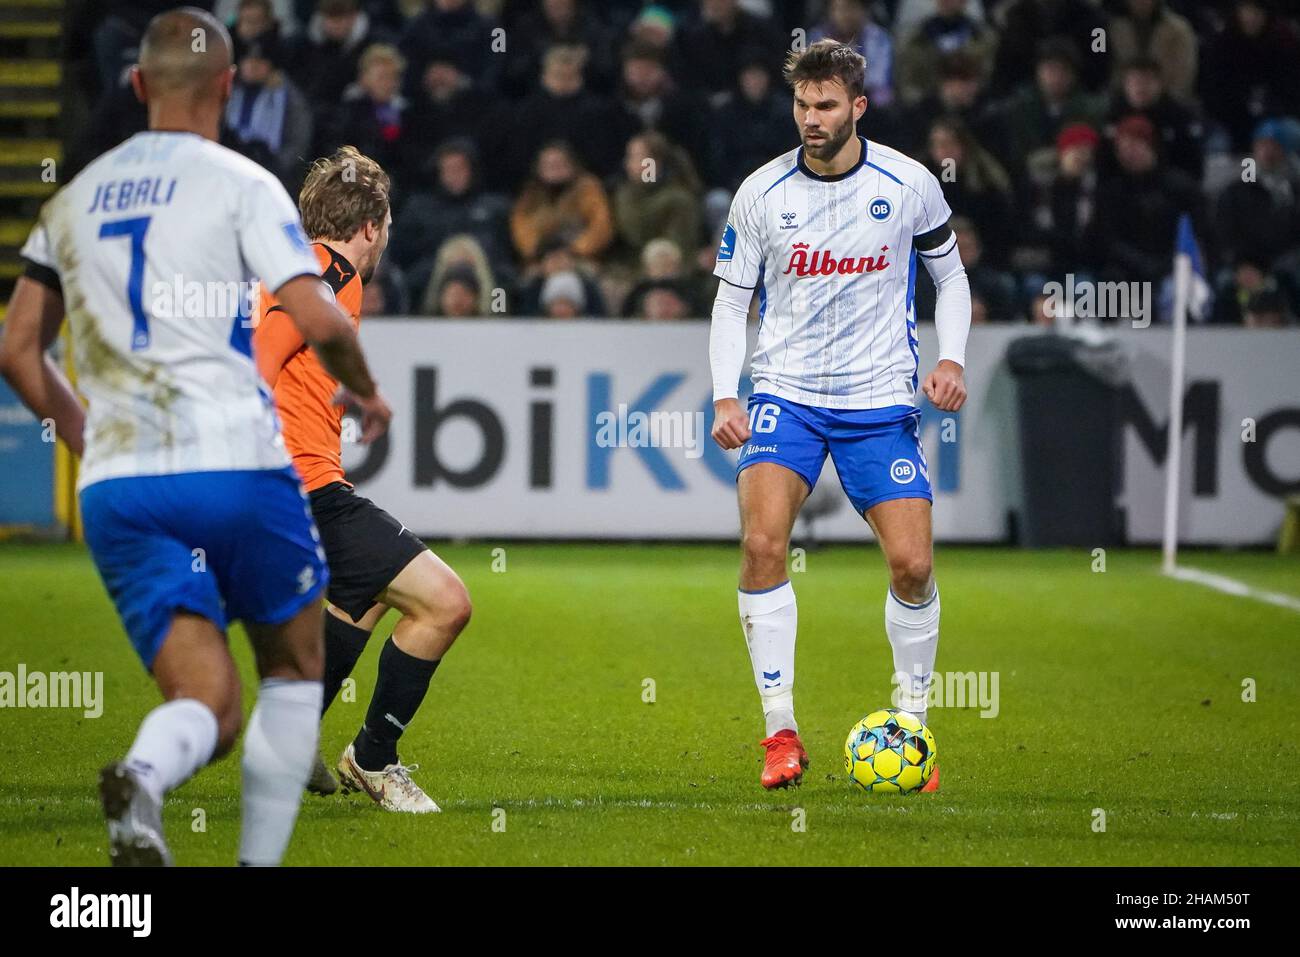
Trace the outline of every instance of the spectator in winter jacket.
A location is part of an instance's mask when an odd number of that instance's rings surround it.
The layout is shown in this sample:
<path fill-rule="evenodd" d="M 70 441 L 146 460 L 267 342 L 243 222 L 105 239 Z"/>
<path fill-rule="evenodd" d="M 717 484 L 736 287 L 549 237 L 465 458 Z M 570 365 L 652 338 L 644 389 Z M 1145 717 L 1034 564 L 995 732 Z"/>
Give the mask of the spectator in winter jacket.
<path fill-rule="evenodd" d="M 517 301 L 511 311 L 516 315 L 526 317 L 539 317 L 546 314 L 540 298 L 549 278 L 562 273 L 573 273 L 578 276 L 582 289 L 581 295 L 584 315 L 591 317 L 603 317 L 606 313 L 605 300 L 598 285 L 591 277 L 580 271 L 580 262 L 565 243 L 557 239 L 551 239 L 542 244 L 537 263 L 531 269 L 527 281 L 520 287 Z"/>
<path fill-rule="evenodd" d="M 681 33 L 678 44 L 683 58 L 683 76 L 691 76 L 693 84 L 712 97 L 730 90 L 743 58 L 752 50 L 762 50 L 775 60 L 782 55 L 788 42 L 776 30 L 770 19 L 757 16 L 743 9 L 738 0 L 700 0 L 698 19 Z"/>
<path fill-rule="evenodd" d="M 1250 158 L 1253 162 L 1253 177 L 1234 179 L 1219 196 L 1215 208 L 1215 233 L 1221 253 L 1228 266 L 1242 259 L 1262 262 L 1271 266 L 1288 253 L 1293 259 L 1300 242 L 1300 131 L 1295 121 L 1270 120 L 1260 124 L 1256 129 Z"/>
<path fill-rule="evenodd" d="M 432 258 L 445 241 L 453 235 L 464 234 L 473 236 L 483 248 L 494 273 L 499 275 L 509 270 L 512 256 L 509 235 L 509 202 L 503 195 L 482 191 L 478 178 L 476 149 L 468 140 L 453 139 L 445 142 L 434 155 L 430 164 L 433 174 L 431 187 L 412 192 L 395 218 L 389 255 L 411 273 L 416 282 L 421 273 L 427 274 Z"/>
<path fill-rule="evenodd" d="M 935 14 L 925 19 L 904 41 L 896 55 L 896 86 L 899 97 L 906 103 L 914 103 L 935 91 L 935 63 L 944 55 L 963 53 L 978 65 L 981 77 L 990 76 L 997 39 L 991 28 L 969 13 L 967 0 L 939 0 Z"/>
<path fill-rule="evenodd" d="M 755 53 L 743 62 L 731 93 L 714 112 L 709 145 L 712 149 L 710 168 L 703 171 L 711 185 L 733 193 L 748 175 L 781 153 L 798 146 L 798 134 L 791 120 L 789 95 L 785 90 L 776 90 L 770 60 L 765 53 Z"/>
<path fill-rule="evenodd" d="M 959 120 L 939 119 L 932 123 L 925 165 L 939 178 L 946 199 L 954 212 L 973 220 L 997 264 L 1002 265 L 1012 238 L 1012 203 L 1011 182 L 1006 172 L 988 150 L 983 147 Z"/>
<path fill-rule="evenodd" d="M 394 38 L 373 25 L 368 14 L 361 10 L 360 0 L 319 0 L 305 31 L 297 37 L 290 59 L 289 73 L 316 111 L 318 128 L 323 118 L 340 103 L 345 89 L 356 80 L 361 54 L 374 43 L 392 43 Z"/>
<path fill-rule="evenodd" d="M 1104 180 L 1098 188 L 1094 243 L 1101 263 L 1102 281 L 1144 282 L 1159 283 L 1172 268 L 1176 227 L 1180 214 L 1189 213 L 1197 220 L 1202 216 L 1198 185 L 1179 171 L 1162 166 L 1154 127 L 1146 117 L 1132 115 L 1116 126 L 1114 146 L 1119 171 Z"/>
<path fill-rule="evenodd" d="M 1001 25 L 991 88 L 995 96 L 1001 96 L 1012 92 L 1032 79 L 1037 65 L 1037 54 L 1043 43 L 1050 39 L 1063 40 L 1076 51 L 1091 50 L 1100 30 L 1105 31 L 1107 18 L 1101 4 L 1087 0 L 1011 0 L 1000 5 L 998 15 Z M 1078 80 L 1084 89 L 1096 91 L 1108 80 L 1113 56 L 1108 54 L 1090 56 L 1080 59 L 1077 65 Z"/>
<path fill-rule="evenodd" d="M 997 139 L 999 159 L 1017 176 L 1032 162 L 1035 151 L 1050 150 L 1059 131 L 1070 123 L 1085 122 L 1095 126 L 1099 124 L 1102 105 L 1098 98 L 1083 91 L 1079 86 L 1078 53 L 1068 41 L 1053 39 L 1044 42 L 1038 53 L 1034 82 L 1023 85 L 1007 99 L 994 106 L 993 113 L 1000 132 Z"/>
<path fill-rule="evenodd" d="M 528 176 L 530 163 L 545 143 L 562 140 L 569 143 L 584 166 L 602 178 L 616 171 L 626 137 L 621 127 L 622 118 L 612 98 L 587 88 L 583 74 L 587 56 L 582 47 L 556 46 L 548 49 L 543 58 L 540 86 L 520 102 L 501 101 L 496 108 L 498 116 L 484 132 L 485 140 L 481 142 L 492 188 L 513 189 Z"/>
<path fill-rule="evenodd" d="M 1204 171 L 1204 129 L 1198 110 L 1175 99 L 1164 89 L 1160 65 L 1151 57 L 1139 57 L 1122 68 L 1119 87 L 1113 95 L 1109 118 L 1112 124 L 1130 115 L 1142 115 L 1151 121 L 1156 131 L 1162 154 L 1172 166 L 1200 181 Z"/>
<path fill-rule="evenodd" d="M 357 81 L 345 91 L 342 102 L 336 106 L 330 120 L 318 138 L 317 154 L 328 154 L 340 146 L 350 144 L 374 159 L 399 183 L 409 181 L 408 153 L 402 148 L 407 102 L 400 92 L 405 61 L 396 48 L 386 44 L 376 44 L 366 50 L 359 61 Z"/>
<path fill-rule="evenodd" d="M 1080 123 L 1067 126 L 1057 135 L 1055 159 L 1050 167 L 1033 171 L 1021 192 L 1020 228 L 1013 263 L 1019 270 L 1041 277 L 1058 277 L 1068 272 L 1081 272 L 1095 268 L 1097 258 L 1092 228 L 1097 206 L 1099 133 L 1089 125 Z"/>
<path fill-rule="evenodd" d="M 512 210 L 510 224 L 512 237 L 518 257 L 529 265 L 536 262 L 541 245 L 549 239 L 560 239 L 581 260 L 599 260 L 613 239 L 612 219 L 607 198 L 598 178 L 583 169 L 568 143 L 556 141 L 545 145 L 537 155 L 533 175 L 523 189 Z"/>
<path fill-rule="evenodd" d="M 235 41 L 237 71 L 225 112 L 225 122 L 230 134 L 243 144 L 243 151 L 252 156 L 255 148 L 265 152 L 258 159 L 279 178 L 291 192 L 295 192 L 300 173 L 308 157 L 312 135 L 312 114 L 307 100 L 282 70 L 282 44 L 276 31 L 272 29 L 251 39 Z"/>
<path fill-rule="evenodd" d="M 401 41 L 401 51 L 413 68 L 405 91 L 413 95 L 427 65 L 434 60 L 449 60 L 481 90 L 495 92 L 506 58 L 495 44 L 493 33 L 496 24 L 478 11 L 470 0 L 430 0 L 421 12 L 408 22 Z"/>
<path fill-rule="evenodd" d="M 684 89 L 679 86 L 669 71 L 663 53 L 643 42 L 633 42 L 624 50 L 617 133 L 621 144 L 638 132 L 653 130 L 658 131 L 688 151 L 697 169 L 704 167 L 709 157 L 709 131 L 704 121 L 707 116 L 707 103 L 689 87 Z"/>
<path fill-rule="evenodd" d="M 430 155 L 447 140 L 455 138 L 468 139 L 481 148 L 494 131 L 494 110 L 483 110 L 483 104 L 490 101 L 450 59 L 435 59 L 426 64 L 424 71 L 405 116 L 405 141 L 418 158 Z"/>
<path fill-rule="evenodd" d="M 671 305 L 655 293 L 668 289 L 685 305 L 682 315 L 673 318 L 697 317 L 704 316 L 707 310 L 703 303 L 712 299 L 712 289 L 705 295 L 697 278 L 687 272 L 685 259 L 681 249 L 668 239 L 655 239 L 648 243 L 642 252 L 640 277 L 624 300 L 621 315 L 625 318 L 665 318 L 664 309 Z M 659 302 L 647 305 L 646 298 L 658 298 Z"/>
<path fill-rule="evenodd" d="M 1194 30 L 1188 20 L 1168 8 L 1164 0 L 1125 0 L 1126 11 L 1111 19 L 1109 35 L 1111 46 L 1108 52 L 1117 64 L 1125 64 L 1138 57 L 1147 57 L 1158 63 L 1164 87 L 1177 99 L 1187 101 L 1193 97 L 1196 86 L 1198 59 L 1198 41 Z"/>
<path fill-rule="evenodd" d="M 438 250 L 428 282 L 419 299 L 420 314 L 464 318 L 472 316 L 485 316 L 502 311 L 507 304 L 497 295 L 498 285 L 483 249 L 472 236 L 462 234 L 450 237 Z M 475 297 L 472 307 L 467 305 L 462 294 L 471 290 Z M 448 290 L 449 278 L 458 284 L 456 289 Z"/>
<path fill-rule="evenodd" d="M 613 193 L 613 209 L 620 254 L 624 262 L 636 262 L 642 249 L 650 240 L 661 238 L 669 239 L 680 249 L 694 250 L 701 242 L 700 207 L 700 183 L 686 155 L 659 133 L 649 132 L 632 137 L 627 144 L 624 165 L 624 175 Z"/>
<path fill-rule="evenodd" d="M 1296 65 L 1300 60 L 1300 38 L 1288 23 L 1262 0 L 1237 0 L 1224 30 L 1210 39 L 1201 76 L 1201 93 L 1207 113 L 1227 129 L 1233 150 L 1240 152 L 1250 149 L 1252 133 L 1258 123 L 1272 116 L 1300 115 L 1300 83 L 1296 83 Z"/>
<path fill-rule="evenodd" d="M 604 88 L 613 82 L 616 66 L 617 44 L 596 15 L 600 3 L 580 0 L 541 0 L 536 10 L 523 15 L 510 34 L 511 45 L 503 79 L 504 91 L 512 97 L 522 97 L 534 89 L 541 76 L 543 59 L 547 50 L 557 46 L 579 47 L 585 51 L 584 69 L 586 86 Z"/>
<path fill-rule="evenodd" d="M 910 155 L 925 152 L 931 123 L 937 117 L 958 118 L 980 142 L 994 142 L 997 132 L 990 118 L 984 70 L 978 59 L 961 50 L 939 57 L 936 64 L 930 66 L 938 78 L 933 92 L 912 106 L 896 106 L 883 116 L 869 109 L 865 121 L 881 131 L 875 134 L 882 141 Z"/>

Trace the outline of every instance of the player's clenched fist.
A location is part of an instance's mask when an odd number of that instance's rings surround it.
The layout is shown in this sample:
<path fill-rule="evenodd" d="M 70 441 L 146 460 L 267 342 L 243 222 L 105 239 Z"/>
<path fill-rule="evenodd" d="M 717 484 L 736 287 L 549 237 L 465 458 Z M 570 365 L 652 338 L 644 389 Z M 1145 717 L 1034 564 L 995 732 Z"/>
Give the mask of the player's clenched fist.
<path fill-rule="evenodd" d="M 748 440 L 751 434 L 746 413 L 736 398 L 720 399 L 714 403 L 715 417 L 711 435 L 721 448 L 728 450 L 738 448 Z"/>
<path fill-rule="evenodd" d="M 967 395 L 962 366 L 950 360 L 941 360 L 936 367 L 925 379 L 923 385 L 923 392 L 934 406 L 940 410 L 954 412 L 959 410 L 965 402 Z"/>

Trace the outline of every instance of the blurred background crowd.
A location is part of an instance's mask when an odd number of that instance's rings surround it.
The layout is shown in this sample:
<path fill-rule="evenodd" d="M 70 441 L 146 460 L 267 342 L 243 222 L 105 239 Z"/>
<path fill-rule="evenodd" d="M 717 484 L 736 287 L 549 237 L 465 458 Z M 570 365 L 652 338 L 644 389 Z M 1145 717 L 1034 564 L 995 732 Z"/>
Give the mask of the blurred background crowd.
<path fill-rule="evenodd" d="M 1046 322 L 1044 284 L 1062 279 L 1149 282 L 1166 316 L 1177 217 L 1191 213 L 1214 295 L 1199 322 L 1261 327 L 1295 324 L 1300 296 L 1300 30 L 1295 3 L 1265 0 L 664 0 L 190 0 L 231 24 L 238 71 L 222 141 L 275 172 L 294 196 L 309 160 L 348 142 L 380 161 L 393 177 L 393 228 L 388 256 L 366 291 L 367 314 L 682 319 L 707 317 L 714 292 L 713 259 L 732 193 L 749 173 L 799 142 L 780 68 L 790 45 L 830 37 L 855 45 L 867 58 L 868 108 L 859 132 L 925 162 L 942 180 L 971 282 L 976 322 Z M 80 165 L 147 125 L 126 79 L 145 23 L 175 0 L 97 0 L 75 14 L 69 67 L 85 108 L 72 137 L 71 163 Z M 931 317 L 932 289 L 922 271 L 917 290 L 919 318 Z"/>

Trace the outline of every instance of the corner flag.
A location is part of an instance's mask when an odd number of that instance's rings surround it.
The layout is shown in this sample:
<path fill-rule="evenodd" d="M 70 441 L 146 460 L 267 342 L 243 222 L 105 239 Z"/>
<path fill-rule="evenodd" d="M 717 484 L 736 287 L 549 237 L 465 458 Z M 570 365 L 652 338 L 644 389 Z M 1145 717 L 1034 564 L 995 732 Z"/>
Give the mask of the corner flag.
<path fill-rule="evenodd" d="M 1183 388 L 1185 373 L 1186 331 L 1189 313 L 1201 322 L 1211 297 L 1210 287 L 1205 277 L 1203 260 L 1193 232 L 1190 215 L 1184 213 L 1179 217 L 1176 234 L 1174 264 L 1174 309 L 1172 319 L 1173 329 L 1170 374 L 1170 411 L 1166 455 L 1166 480 L 1163 537 L 1163 571 L 1168 574 L 1173 572 L 1176 564 L 1178 503 L 1180 486 L 1183 419 Z"/>

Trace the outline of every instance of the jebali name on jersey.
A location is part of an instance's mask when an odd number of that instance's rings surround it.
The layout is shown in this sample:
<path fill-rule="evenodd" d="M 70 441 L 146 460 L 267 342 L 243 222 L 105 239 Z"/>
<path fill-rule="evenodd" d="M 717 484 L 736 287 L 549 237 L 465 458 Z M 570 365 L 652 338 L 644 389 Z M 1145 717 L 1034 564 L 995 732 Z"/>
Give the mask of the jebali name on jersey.
<path fill-rule="evenodd" d="M 252 362 L 250 317 L 239 289 L 252 289 L 259 278 L 274 290 L 298 274 L 317 274 L 317 263 L 303 235 L 297 210 L 278 180 L 255 163 L 193 133 L 151 131 L 137 134 L 92 163 L 46 203 L 22 254 L 36 273 L 56 278 L 71 326 L 78 387 L 88 401 L 84 456 L 79 477 L 80 488 L 108 478 L 207 471 L 284 468 L 288 462 L 272 402 Z M 173 291 L 178 288 L 235 292 L 229 296 L 195 296 L 196 308 L 176 309 Z"/>
<path fill-rule="evenodd" d="M 808 405 L 842 409 L 867 409 L 916 404 L 919 352 L 913 303 L 917 265 L 913 238 L 944 226 L 951 214 L 937 179 L 921 164 L 892 149 L 860 138 L 862 152 L 859 164 L 843 174 L 823 177 L 808 169 L 800 148 L 782 155 L 746 178 L 734 197 L 713 274 L 732 285 L 759 289 L 760 326 L 750 368 L 754 390 Z"/>

